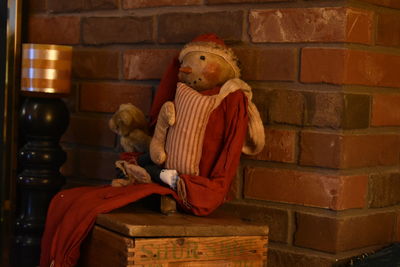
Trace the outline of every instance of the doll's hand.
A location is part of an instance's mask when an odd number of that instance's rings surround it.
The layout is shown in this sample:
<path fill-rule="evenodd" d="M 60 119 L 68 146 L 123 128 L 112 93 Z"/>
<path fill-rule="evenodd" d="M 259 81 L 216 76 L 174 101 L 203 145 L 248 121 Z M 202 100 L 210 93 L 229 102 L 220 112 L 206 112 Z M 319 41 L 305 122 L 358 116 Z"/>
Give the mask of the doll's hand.
<path fill-rule="evenodd" d="M 166 160 L 167 156 L 163 148 L 161 149 L 159 145 L 157 148 L 154 148 L 156 144 L 152 142 L 150 148 L 151 146 L 150 152 L 151 158 L 154 163 L 158 165 L 162 165 Z M 153 146 L 153 150 L 152 148 Z"/>
<path fill-rule="evenodd" d="M 179 180 L 178 172 L 176 170 L 170 169 L 163 169 L 160 174 L 160 178 L 165 184 L 169 185 L 172 189 L 176 190 L 177 181 Z"/>
<path fill-rule="evenodd" d="M 170 101 L 168 101 L 163 105 L 161 113 L 163 118 L 168 124 L 170 126 L 174 125 L 175 123 L 176 118 L 175 107 L 174 103 Z"/>

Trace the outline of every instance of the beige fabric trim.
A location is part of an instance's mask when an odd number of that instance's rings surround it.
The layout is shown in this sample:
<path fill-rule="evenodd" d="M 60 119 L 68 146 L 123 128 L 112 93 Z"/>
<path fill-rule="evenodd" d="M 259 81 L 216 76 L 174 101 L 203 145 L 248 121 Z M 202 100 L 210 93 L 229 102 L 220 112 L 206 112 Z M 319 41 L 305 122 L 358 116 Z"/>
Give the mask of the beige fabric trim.
<path fill-rule="evenodd" d="M 187 195 L 186 186 L 184 180 L 180 178 L 178 178 L 177 185 L 177 193 L 179 197 L 182 201 L 182 202 L 188 209 L 193 208 L 187 200 Z"/>

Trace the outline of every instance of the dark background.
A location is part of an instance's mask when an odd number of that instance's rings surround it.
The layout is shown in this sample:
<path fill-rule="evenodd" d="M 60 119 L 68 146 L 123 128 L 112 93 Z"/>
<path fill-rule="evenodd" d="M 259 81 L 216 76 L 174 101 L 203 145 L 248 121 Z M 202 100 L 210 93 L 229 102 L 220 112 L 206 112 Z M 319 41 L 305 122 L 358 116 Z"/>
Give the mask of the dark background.
<path fill-rule="evenodd" d="M 5 80 L 5 73 L 6 51 L 6 38 L 7 8 L 7 0 L 3 0 L 5 1 L 0 1 L 0 114 L 0 134 L 1 140 L 0 149 L 0 169 L 1 173 L 0 182 L 0 196 L 1 202 L 0 209 L 1 219 L 0 223 L 1 231 L 1 236 L 4 240 L 5 230 L 5 216 L 4 212 L 3 207 L 5 192 L 5 180 L 4 169 L 5 171 L 4 161 L 5 145 L 3 139 L 4 139 L 3 130 L 4 114 Z M 0 255 L 1 263 L 3 263 L 3 242 L 0 242 Z"/>

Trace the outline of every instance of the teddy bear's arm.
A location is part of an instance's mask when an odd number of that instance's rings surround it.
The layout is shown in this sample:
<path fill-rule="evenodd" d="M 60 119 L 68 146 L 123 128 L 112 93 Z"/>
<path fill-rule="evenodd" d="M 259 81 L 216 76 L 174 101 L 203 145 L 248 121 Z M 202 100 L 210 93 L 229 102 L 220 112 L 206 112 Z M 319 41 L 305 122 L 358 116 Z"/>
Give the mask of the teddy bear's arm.
<path fill-rule="evenodd" d="M 150 155 L 153 162 L 159 165 L 163 164 L 166 160 L 167 156 L 165 150 L 165 143 L 166 139 L 167 131 L 169 127 L 175 124 L 175 118 L 176 120 L 175 111 L 175 107 L 172 101 L 167 101 L 162 107 L 159 114 L 153 137 L 150 144 Z"/>

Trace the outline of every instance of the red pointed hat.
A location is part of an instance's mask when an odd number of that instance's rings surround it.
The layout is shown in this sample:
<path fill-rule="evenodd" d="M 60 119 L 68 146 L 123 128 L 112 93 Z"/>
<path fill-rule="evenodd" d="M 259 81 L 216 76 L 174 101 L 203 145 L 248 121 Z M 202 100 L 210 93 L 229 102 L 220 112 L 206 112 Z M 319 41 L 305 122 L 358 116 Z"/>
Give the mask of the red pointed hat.
<path fill-rule="evenodd" d="M 199 36 L 194 39 L 189 43 L 184 46 L 179 55 L 179 59 L 181 62 L 185 55 L 191 52 L 205 52 L 214 54 L 222 57 L 232 68 L 234 72 L 236 78 L 240 78 L 240 69 L 238 64 L 238 60 L 232 50 L 225 45 L 224 41 L 214 34 L 204 34 Z"/>

